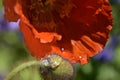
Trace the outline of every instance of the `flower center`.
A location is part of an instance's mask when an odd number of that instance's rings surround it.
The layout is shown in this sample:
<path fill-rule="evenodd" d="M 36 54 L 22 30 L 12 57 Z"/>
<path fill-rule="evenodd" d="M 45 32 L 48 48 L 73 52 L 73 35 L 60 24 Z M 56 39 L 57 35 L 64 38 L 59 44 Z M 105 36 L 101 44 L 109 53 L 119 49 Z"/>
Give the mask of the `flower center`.
<path fill-rule="evenodd" d="M 46 1 L 47 0 L 42 0 L 43 5 Z"/>
<path fill-rule="evenodd" d="M 46 31 L 55 32 L 56 28 L 59 23 L 60 22 L 62 21 L 59 21 L 65 17 L 65 16 L 68 17 L 71 10 L 73 6 L 72 1 L 70 0 L 29 0 L 29 4 L 26 0 L 26 3 L 24 3 L 25 7 L 23 10 L 23 11 L 25 15 L 33 26 L 35 27 L 37 31 L 41 32 Z"/>

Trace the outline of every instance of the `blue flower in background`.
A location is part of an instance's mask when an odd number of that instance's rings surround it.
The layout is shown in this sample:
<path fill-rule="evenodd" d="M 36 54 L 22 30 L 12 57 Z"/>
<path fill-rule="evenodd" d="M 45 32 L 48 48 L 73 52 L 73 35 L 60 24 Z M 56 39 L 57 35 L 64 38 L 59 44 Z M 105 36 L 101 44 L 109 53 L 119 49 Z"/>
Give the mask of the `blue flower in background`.
<path fill-rule="evenodd" d="M 114 56 L 115 52 L 115 48 L 116 48 L 119 42 L 119 37 L 117 35 L 113 35 L 115 36 L 112 36 L 110 41 L 106 46 L 104 49 L 104 50 L 94 57 L 93 58 L 93 59 L 98 60 L 105 62 L 107 61 L 111 61 Z"/>
<path fill-rule="evenodd" d="M 5 75 L 4 73 L 0 73 L 0 80 L 4 80 L 3 77 L 4 79 Z"/>
<path fill-rule="evenodd" d="M 114 4 L 114 3 L 118 3 L 119 5 L 120 1 L 120 0 L 110 0 L 110 2 Z"/>
<path fill-rule="evenodd" d="M 9 31 L 15 31 L 19 29 L 19 24 L 18 26 L 19 22 L 20 21 L 16 22 L 8 22 L 8 21 L 4 19 L 3 14 L 4 16 L 3 8 L 0 12 L 0 32 Z"/>
<path fill-rule="evenodd" d="M 0 76 L 0 80 L 3 80 L 2 76 Z"/>

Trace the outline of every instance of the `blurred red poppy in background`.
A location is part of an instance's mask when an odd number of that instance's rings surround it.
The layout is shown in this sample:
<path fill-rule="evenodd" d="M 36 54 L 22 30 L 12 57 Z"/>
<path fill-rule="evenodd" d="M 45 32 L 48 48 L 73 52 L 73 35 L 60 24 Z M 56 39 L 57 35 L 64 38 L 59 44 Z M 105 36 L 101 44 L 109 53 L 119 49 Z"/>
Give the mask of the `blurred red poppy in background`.
<path fill-rule="evenodd" d="M 109 31 L 111 30 L 112 26 L 112 11 L 109 3 L 108 0 L 3 0 L 3 2 L 5 10 L 5 18 L 9 20 L 10 21 L 16 21 L 20 18 L 20 27 L 22 34 L 23 32 L 24 39 L 26 46 L 32 55 L 34 56 L 38 59 L 40 59 L 46 55 L 47 55 L 51 53 L 56 53 L 67 59 L 73 63 L 81 62 L 79 63 L 84 64 L 88 63 L 88 58 L 93 56 L 100 52 L 103 48 L 105 44 L 109 37 Z"/>

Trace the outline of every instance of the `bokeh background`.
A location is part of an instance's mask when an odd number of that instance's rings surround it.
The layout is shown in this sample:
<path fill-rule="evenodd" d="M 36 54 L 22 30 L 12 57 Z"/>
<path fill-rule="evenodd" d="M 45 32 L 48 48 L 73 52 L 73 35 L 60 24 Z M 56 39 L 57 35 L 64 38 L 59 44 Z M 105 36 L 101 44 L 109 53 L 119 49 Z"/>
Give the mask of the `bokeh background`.
<path fill-rule="evenodd" d="M 110 34 L 110 39 L 107 44 L 103 51 L 97 55 L 90 59 L 90 63 L 87 64 L 82 66 L 83 65 L 77 64 L 76 65 L 75 64 L 77 73 L 76 78 L 75 80 L 120 80 L 120 0 L 110 0 L 112 6 L 113 12 L 114 21 L 113 26 L 114 26 Z M 32 60 L 34 60 L 36 59 L 32 57 L 26 49 L 24 44 L 22 35 L 19 30 L 19 26 L 17 21 L 17 23 L 13 22 L 9 22 L 5 20 L 3 15 L 4 13 L 4 9 L 2 4 L 2 0 L 0 0 L 0 80 L 4 80 L 5 76 L 14 68 L 22 63 Z M 38 72 L 35 67 L 33 67 L 20 73 L 19 74 L 14 80 L 39 80 L 39 76 Z"/>

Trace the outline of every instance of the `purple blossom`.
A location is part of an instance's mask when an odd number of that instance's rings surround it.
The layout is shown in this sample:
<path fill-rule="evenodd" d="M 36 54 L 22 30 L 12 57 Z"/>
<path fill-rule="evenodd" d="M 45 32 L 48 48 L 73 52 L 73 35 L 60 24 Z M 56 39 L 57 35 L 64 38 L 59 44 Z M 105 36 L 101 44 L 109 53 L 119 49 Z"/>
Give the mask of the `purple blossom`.
<path fill-rule="evenodd" d="M 0 80 L 3 80 L 3 78 L 0 74 Z"/>
<path fill-rule="evenodd" d="M 120 0 L 110 0 L 111 3 L 116 3 L 120 4 Z"/>
<path fill-rule="evenodd" d="M 5 72 L 1 73 L 0 71 L 0 80 L 4 80 L 6 73 Z"/>
<path fill-rule="evenodd" d="M 8 22 L 8 21 L 4 19 L 4 13 L 3 8 L 0 12 L 0 32 L 9 31 L 15 31 L 19 29 L 19 24 L 18 26 L 19 22 L 20 21 L 16 22 Z"/>
<path fill-rule="evenodd" d="M 112 37 L 111 38 L 111 39 L 102 52 L 101 52 L 97 55 L 93 57 L 93 59 L 98 60 L 105 62 L 107 61 L 111 61 L 115 53 L 115 49 L 117 46 L 119 42 L 119 38 L 115 35 Z"/>
<path fill-rule="evenodd" d="M 114 55 L 112 54 L 114 54 L 114 50 L 113 49 L 109 47 L 105 47 L 104 50 L 94 57 L 95 60 L 106 61 L 110 61 Z"/>

